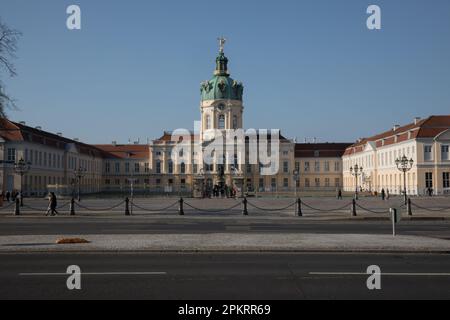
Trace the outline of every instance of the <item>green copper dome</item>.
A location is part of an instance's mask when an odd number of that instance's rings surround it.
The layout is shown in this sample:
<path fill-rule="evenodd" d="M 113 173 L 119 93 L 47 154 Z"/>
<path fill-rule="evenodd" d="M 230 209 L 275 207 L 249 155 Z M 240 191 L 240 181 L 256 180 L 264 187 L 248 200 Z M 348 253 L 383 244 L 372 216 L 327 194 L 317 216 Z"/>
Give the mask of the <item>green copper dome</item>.
<path fill-rule="evenodd" d="M 203 82 L 201 85 L 201 93 L 202 101 L 209 100 L 217 100 L 221 99 L 230 100 L 238 100 L 242 101 L 243 91 L 243 84 L 232 79 L 229 74 L 227 66 L 228 64 L 228 60 L 221 49 L 221 51 L 216 59 L 216 69 L 214 73 L 214 76 L 211 80 Z"/>

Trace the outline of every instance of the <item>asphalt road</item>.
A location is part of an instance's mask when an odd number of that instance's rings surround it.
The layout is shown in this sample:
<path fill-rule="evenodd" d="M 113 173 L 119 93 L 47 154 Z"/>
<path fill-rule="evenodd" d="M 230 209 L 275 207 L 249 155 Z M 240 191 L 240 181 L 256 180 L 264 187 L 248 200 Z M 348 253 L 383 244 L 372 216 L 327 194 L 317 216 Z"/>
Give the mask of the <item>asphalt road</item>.
<path fill-rule="evenodd" d="M 343 234 L 353 233 L 360 234 L 391 234 L 392 230 L 391 224 L 389 220 L 381 221 L 362 220 L 350 221 L 322 221 L 302 220 L 302 218 L 286 219 L 244 219 L 238 218 L 216 219 L 202 219 L 185 217 L 181 218 L 146 218 L 134 217 L 128 218 L 124 217 L 106 218 L 80 217 L 71 218 L 67 217 L 33 218 L 19 217 L 21 218 L 0 218 L 0 235 L 68 235 L 91 234 L 149 234 L 172 233 L 224 233 L 228 232 L 281 233 L 291 233 L 300 232 L 304 233 Z M 450 221 L 405 221 L 400 222 L 397 227 L 398 234 L 427 236 L 446 239 L 450 239 Z"/>
<path fill-rule="evenodd" d="M 205 299 L 251 299 L 255 300 L 278 299 L 450 299 L 450 255 L 378 255 L 356 254 L 146 254 L 123 253 L 117 254 L 97 254 L 0 254 L 0 299 Z M 67 277 L 65 273 L 68 265 L 78 265 L 81 269 L 81 290 L 68 290 L 66 286 Z M 366 283 L 368 278 L 366 272 L 368 265 L 378 265 L 381 269 L 381 290 L 368 290 Z"/>

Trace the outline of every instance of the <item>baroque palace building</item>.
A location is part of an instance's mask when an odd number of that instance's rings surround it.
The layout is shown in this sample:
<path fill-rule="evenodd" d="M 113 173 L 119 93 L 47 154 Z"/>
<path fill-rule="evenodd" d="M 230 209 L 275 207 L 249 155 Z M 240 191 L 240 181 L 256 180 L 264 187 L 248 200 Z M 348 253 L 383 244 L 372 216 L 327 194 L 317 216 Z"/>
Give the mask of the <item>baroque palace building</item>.
<path fill-rule="evenodd" d="M 450 115 L 432 116 L 425 119 L 415 118 L 413 122 L 404 126 L 396 125 L 390 130 L 365 139 L 361 139 L 351 146 L 347 148 L 343 157 L 343 163 L 344 191 L 354 191 L 357 187 L 367 191 L 378 192 L 389 190 L 390 194 L 399 194 L 403 192 L 404 186 L 404 180 L 403 173 L 397 168 L 396 159 L 406 156 L 408 160 L 413 160 L 411 170 L 406 173 L 406 190 L 409 195 L 423 195 L 430 191 L 436 194 L 448 194 L 450 190 Z M 349 170 L 356 165 L 363 166 L 363 173 L 356 179 Z"/>
<path fill-rule="evenodd" d="M 275 140 L 270 130 L 245 130 L 245 148 L 241 149 L 233 143 L 223 141 L 224 152 L 218 152 L 212 146 L 217 136 L 231 136 L 244 127 L 244 85 L 231 78 L 228 69 L 228 60 L 224 53 L 224 39 L 220 39 L 220 48 L 213 77 L 201 84 L 200 121 L 192 132 L 184 130 L 163 133 L 161 137 L 145 144 L 136 143 L 92 145 L 45 131 L 38 127 L 31 127 L 22 122 L 0 119 L 0 191 L 22 190 L 25 196 L 42 196 L 51 191 L 66 195 L 73 194 L 79 185 L 82 193 L 127 193 L 131 191 L 143 194 L 168 194 L 202 196 L 215 186 L 234 186 L 242 193 L 275 195 L 292 194 L 297 191 L 335 191 L 341 188 L 352 193 L 356 187 L 355 180 L 348 169 L 355 164 L 363 166 L 363 175 L 359 177 L 358 186 L 373 191 L 388 187 L 391 193 L 401 192 L 400 173 L 395 166 L 395 158 L 404 155 L 414 158 L 414 168 L 408 174 L 408 192 L 412 194 L 422 193 L 427 186 L 432 186 L 437 194 L 449 189 L 449 164 L 450 116 L 434 116 L 424 120 L 416 119 L 414 123 L 354 143 L 299 143 L 280 134 L 274 160 L 278 169 L 270 174 L 262 174 L 264 167 L 260 160 L 261 145 L 257 143 L 257 150 L 247 148 L 251 141 L 268 141 L 269 145 Z M 15 170 L 15 165 L 22 159 L 29 164 L 29 171 L 21 177 Z M 256 163 L 249 161 L 254 152 L 258 154 Z M 80 180 L 74 172 L 81 170 L 83 174 Z M 211 161 L 203 162 L 205 152 Z"/>

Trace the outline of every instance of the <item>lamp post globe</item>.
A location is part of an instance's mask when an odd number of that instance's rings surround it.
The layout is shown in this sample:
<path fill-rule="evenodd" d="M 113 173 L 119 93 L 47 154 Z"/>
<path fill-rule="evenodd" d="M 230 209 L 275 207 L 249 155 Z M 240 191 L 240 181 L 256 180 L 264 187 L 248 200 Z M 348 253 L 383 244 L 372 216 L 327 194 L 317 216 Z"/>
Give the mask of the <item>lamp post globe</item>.
<path fill-rule="evenodd" d="M 20 175 L 21 182 L 20 185 L 20 206 L 24 207 L 23 206 L 24 204 L 23 201 L 23 178 L 29 171 L 31 167 L 31 165 L 28 161 L 27 163 L 22 157 L 18 162 L 14 164 L 14 170 L 16 174 Z"/>

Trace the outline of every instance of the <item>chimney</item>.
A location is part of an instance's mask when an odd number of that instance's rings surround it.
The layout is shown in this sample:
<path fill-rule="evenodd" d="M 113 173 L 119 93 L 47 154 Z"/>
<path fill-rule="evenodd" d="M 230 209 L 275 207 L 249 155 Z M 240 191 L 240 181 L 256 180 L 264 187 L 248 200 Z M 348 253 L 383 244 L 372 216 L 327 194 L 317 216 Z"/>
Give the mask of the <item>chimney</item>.
<path fill-rule="evenodd" d="M 35 129 L 40 130 L 42 130 L 42 127 L 40 126 L 36 126 Z"/>
<path fill-rule="evenodd" d="M 393 126 L 393 131 L 397 131 L 400 127 L 401 126 L 397 124 Z"/>
<path fill-rule="evenodd" d="M 75 138 L 73 139 L 75 142 L 79 142 L 79 138 Z"/>
<path fill-rule="evenodd" d="M 26 125 L 26 122 L 24 121 L 20 121 L 19 124 L 24 125 Z"/>
<path fill-rule="evenodd" d="M 62 133 L 61 132 L 57 132 L 57 135 L 60 137 L 62 137 Z"/>
<path fill-rule="evenodd" d="M 112 145 L 115 146 L 117 145 L 117 141 L 112 141 Z"/>
<path fill-rule="evenodd" d="M 421 119 L 420 117 L 415 117 L 414 120 L 414 124 L 417 125 Z"/>
<path fill-rule="evenodd" d="M 315 136 L 313 139 L 313 143 L 316 144 L 317 143 L 317 139 Z"/>

